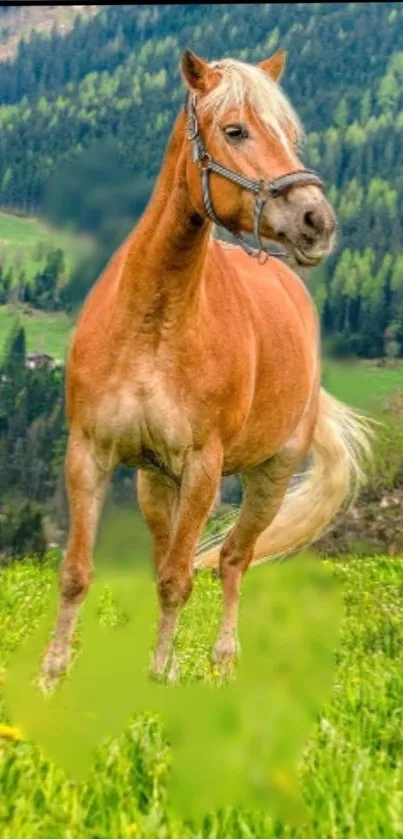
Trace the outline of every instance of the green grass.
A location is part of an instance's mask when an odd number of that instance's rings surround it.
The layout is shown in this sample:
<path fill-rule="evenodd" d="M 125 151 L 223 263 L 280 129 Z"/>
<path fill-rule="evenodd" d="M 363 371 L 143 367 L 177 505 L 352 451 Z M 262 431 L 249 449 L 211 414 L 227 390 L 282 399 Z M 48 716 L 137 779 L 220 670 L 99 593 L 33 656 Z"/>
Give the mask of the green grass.
<path fill-rule="evenodd" d="M 36 218 L 16 216 L 0 212 L 0 259 L 4 270 L 12 266 L 15 279 L 19 270 L 24 270 L 28 281 L 45 266 L 47 252 L 61 247 L 65 256 L 65 273 L 67 277 L 85 253 L 89 253 L 93 245 L 91 239 L 51 228 Z M 0 306 L 0 350 L 1 350 L 17 313 L 26 331 L 27 347 L 29 351 L 44 351 L 59 359 L 64 360 L 69 338 L 73 325 L 71 319 L 64 313 L 45 313 L 34 310 L 29 316 L 13 306 Z"/>
<path fill-rule="evenodd" d="M 345 839 L 393 839 L 403 835 L 403 598 L 403 565 L 400 559 L 378 558 L 374 560 L 350 559 L 334 565 L 334 572 L 342 587 L 345 615 L 339 646 L 335 653 L 336 666 L 331 700 L 323 707 L 316 729 L 307 746 L 300 770 L 300 789 L 309 811 L 308 822 L 295 830 L 280 822 L 272 824 L 269 813 L 229 811 L 208 814 L 201 824 L 184 824 L 171 816 L 166 794 L 166 774 L 170 756 L 158 718 L 145 714 L 130 720 L 121 735 L 101 746 L 94 758 L 93 770 L 87 783 L 81 786 L 68 779 L 62 769 L 48 762 L 34 743 L 0 741 L 0 834 L 3 839 L 85 839 L 122 839 L 135 836 L 150 839 L 275 839 Z M 49 607 L 49 594 L 56 570 L 49 564 L 42 569 L 28 561 L 2 570 L 0 592 L 0 669 L 6 679 L 8 657 L 30 633 Z M 178 642 L 193 671 L 207 674 L 209 645 L 219 616 L 220 591 L 218 582 L 204 574 L 197 577 L 193 601 L 184 620 Z M 9 722 L 3 702 L 0 706 L 0 721 Z"/>
<path fill-rule="evenodd" d="M 325 361 L 323 371 L 323 383 L 326 389 L 335 396 L 350 405 L 363 409 L 370 409 L 375 403 L 379 403 L 394 391 L 403 390 L 403 366 L 397 366 L 393 368 L 377 368 L 361 362 L 345 363 L 330 362 Z"/>
<path fill-rule="evenodd" d="M 92 244 L 90 239 L 82 236 L 75 236 L 66 232 L 53 229 L 34 217 L 21 217 L 0 212 L 0 257 L 5 268 L 12 267 L 15 275 L 17 265 L 20 270 L 24 270 L 28 281 L 45 265 L 47 251 L 60 248 L 64 251 L 66 263 L 66 274 L 68 275 L 77 262 L 78 258 L 90 249 Z"/>
<path fill-rule="evenodd" d="M 56 358 L 64 361 L 70 335 L 74 325 L 70 317 L 64 313 L 49 313 L 35 312 L 29 315 L 8 306 L 0 306 L 0 348 L 3 348 L 8 335 L 17 316 L 24 327 L 26 335 L 27 352 L 33 351 L 46 352 Z"/>

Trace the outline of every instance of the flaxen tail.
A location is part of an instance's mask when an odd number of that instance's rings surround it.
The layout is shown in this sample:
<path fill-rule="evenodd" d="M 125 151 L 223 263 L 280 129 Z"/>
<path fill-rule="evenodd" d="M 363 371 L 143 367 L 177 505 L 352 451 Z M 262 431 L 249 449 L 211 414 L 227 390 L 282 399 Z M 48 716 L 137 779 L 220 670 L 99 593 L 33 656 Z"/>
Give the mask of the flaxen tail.
<path fill-rule="evenodd" d="M 371 424 L 369 420 L 331 396 L 322 388 L 320 394 L 317 420 L 310 450 L 311 464 L 298 482 L 291 486 L 275 519 L 259 538 L 256 544 L 252 565 L 284 556 L 313 542 L 327 530 L 337 512 L 344 506 L 351 506 L 365 477 L 364 466 L 370 455 Z M 233 520 L 216 539 L 202 542 L 196 556 L 195 568 L 218 567 L 220 548 L 226 534 L 232 528 Z"/>

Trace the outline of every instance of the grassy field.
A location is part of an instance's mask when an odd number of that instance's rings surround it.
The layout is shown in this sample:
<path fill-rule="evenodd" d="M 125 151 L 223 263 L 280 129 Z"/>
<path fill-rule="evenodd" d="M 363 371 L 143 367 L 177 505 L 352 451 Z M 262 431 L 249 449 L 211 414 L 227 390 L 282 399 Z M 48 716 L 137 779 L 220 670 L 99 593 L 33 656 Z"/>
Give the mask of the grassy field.
<path fill-rule="evenodd" d="M 35 351 L 46 352 L 56 358 L 64 361 L 69 338 L 74 324 L 66 313 L 48 313 L 36 312 L 31 315 L 21 312 L 7 306 L 0 306 L 0 350 L 3 348 L 16 316 L 24 327 L 26 336 L 27 352 Z"/>
<path fill-rule="evenodd" d="M 66 264 L 66 274 L 68 274 L 76 263 L 79 257 L 91 248 L 91 240 L 85 237 L 74 236 L 62 231 L 55 230 L 37 219 L 32 217 L 21 217 L 0 212 L 0 257 L 5 268 L 17 266 L 24 270 L 27 278 L 31 279 L 44 265 L 47 251 L 61 248 L 65 254 Z"/>
<path fill-rule="evenodd" d="M 15 275 L 17 270 L 24 270 L 28 280 L 44 267 L 48 251 L 61 248 L 66 256 L 66 277 L 84 254 L 90 251 L 93 242 L 88 238 L 70 235 L 64 231 L 59 231 L 49 227 L 37 219 L 15 216 L 0 212 L 0 259 L 4 269 L 12 267 Z M 29 352 L 35 351 L 46 352 L 58 359 L 64 360 L 68 342 L 73 326 L 71 319 L 63 312 L 57 313 L 46 313 L 35 310 L 28 314 L 13 306 L 0 306 L 0 350 L 1 350 L 17 314 L 26 332 L 27 348 Z"/>
<path fill-rule="evenodd" d="M 403 391 L 403 365 L 390 368 L 378 368 L 367 362 L 357 362 L 345 363 L 324 361 L 322 381 L 325 388 L 338 398 L 355 407 L 367 410 L 376 404 L 381 404 L 392 392 Z"/>
<path fill-rule="evenodd" d="M 391 839 L 403 835 L 403 692 L 401 675 L 403 664 L 403 566 L 399 559 L 351 560 L 335 564 L 333 570 L 343 593 L 345 615 L 340 640 L 335 656 L 334 689 L 330 700 L 323 708 L 314 733 L 306 747 L 300 771 L 300 790 L 310 815 L 302 827 L 291 828 L 284 822 L 272 822 L 269 813 L 232 810 L 207 814 L 200 823 L 184 823 L 172 816 L 166 794 L 166 773 L 170 754 L 158 718 L 149 714 L 131 718 L 119 736 L 103 744 L 97 752 L 89 780 L 82 785 L 71 782 L 62 769 L 47 761 L 34 743 L 0 741 L 0 834 L 3 839 L 124 839 L 135 836 L 150 839 L 256 839 L 335 839 L 347 837 L 354 839 Z M 28 635 L 49 607 L 49 593 L 56 569 L 50 564 L 42 570 L 28 562 L 3 570 L 0 591 L 0 665 L 4 680 L 9 656 Z M 179 645 L 182 656 L 200 678 L 207 673 L 208 650 L 217 625 L 219 610 L 219 583 L 204 574 L 197 578 L 194 598 L 181 627 Z M 0 715 L 2 723 L 9 719 L 3 702 Z"/>
<path fill-rule="evenodd" d="M 403 565 L 400 558 L 350 558 L 330 564 L 343 594 L 344 614 L 340 640 L 334 652 L 335 668 L 331 698 L 323 707 L 299 768 L 299 791 L 309 811 L 304 825 L 293 828 L 285 821 L 271 819 L 270 812 L 235 810 L 208 813 L 198 822 L 181 821 L 172 811 L 166 789 L 171 755 L 159 717 L 151 713 L 131 717 L 118 736 L 103 743 L 96 752 L 89 780 L 81 785 L 71 780 L 61 767 L 46 759 L 39 745 L 25 741 L 15 743 L 0 739 L 0 839 L 129 839 L 325 839 L 393 839 L 403 835 L 403 598 Z M 1 686 L 6 682 L 9 658 L 47 613 L 57 570 L 54 559 L 41 567 L 28 560 L 1 570 L 0 601 L 0 723 L 11 723 Z M 203 573 L 196 578 L 195 593 L 182 621 L 178 643 L 185 674 L 208 679 L 210 646 L 217 629 L 220 610 L 220 587 L 218 581 Z M 403 368 L 384 369 L 365 364 L 345 365 L 325 362 L 324 385 L 332 393 L 352 405 L 367 410 L 395 390 L 403 390 Z M 28 349 L 45 349 L 62 359 L 71 324 L 64 315 L 26 317 Z M 123 519 L 103 540 L 103 553 L 96 564 L 98 569 L 113 555 L 127 571 L 131 561 L 131 543 L 145 559 L 149 553 L 149 540 L 135 517 L 130 541 Z M 10 327 L 12 316 L 0 308 L 0 337 Z"/>

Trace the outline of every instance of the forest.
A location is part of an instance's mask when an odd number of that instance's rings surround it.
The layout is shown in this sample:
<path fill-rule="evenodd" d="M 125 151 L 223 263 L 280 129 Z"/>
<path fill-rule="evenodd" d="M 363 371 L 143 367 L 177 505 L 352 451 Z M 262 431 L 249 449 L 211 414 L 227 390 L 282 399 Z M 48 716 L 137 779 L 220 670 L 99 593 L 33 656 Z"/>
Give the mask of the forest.
<path fill-rule="evenodd" d="M 402 46 L 403 8 L 400 3 L 379 3 L 282 4 L 102 6 L 90 20 L 78 17 L 72 30 L 63 36 L 56 28 L 50 34 L 34 32 L 28 41 L 22 40 L 15 58 L 0 63 L 0 205 L 5 209 L 47 215 L 58 222 L 92 230 L 100 244 L 98 258 L 72 279 L 72 298 L 79 304 L 107 258 L 143 210 L 162 162 L 165 145 L 185 93 L 178 68 L 182 50 L 189 46 L 208 59 L 227 55 L 255 63 L 282 45 L 289 53 L 283 86 L 304 122 L 306 139 L 303 161 L 320 172 L 339 218 L 338 246 L 323 267 L 312 273 L 311 285 L 321 314 L 324 331 L 334 352 L 369 357 L 403 354 L 403 264 L 401 259 L 403 174 L 403 51 Z M 111 165 L 101 166 L 102 157 L 111 160 Z"/>

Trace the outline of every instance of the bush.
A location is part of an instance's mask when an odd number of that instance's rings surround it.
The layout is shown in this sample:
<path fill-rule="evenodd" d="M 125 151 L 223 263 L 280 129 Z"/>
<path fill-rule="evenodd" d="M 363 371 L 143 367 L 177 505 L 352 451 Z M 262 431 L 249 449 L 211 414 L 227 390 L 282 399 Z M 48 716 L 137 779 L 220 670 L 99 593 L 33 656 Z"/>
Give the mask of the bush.
<path fill-rule="evenodd" d="M 44 557 L 47 547 L 43 526 L 42 514 L 40 508 L 34 503 L 27 501 L 21 507 L 15 506 L 6 510 L 0 518 L 0 553 L 3 557 L 21 559 L 25 556 L 35 556 L 41 559 Z"/>
<path fill-rule="evenodd" d="M 387 398 L 386 402 L 378 408 L 375 417 L 380 424 L 375 432 L 375 439 L 373 445 L 373 466 L 369 476 L 368 484 L 364 494 L 365 498 L 374 500 L 382 495 L 383 491 L 396 489 L 403 486 L 403 395 L 400 391 Z"/>

